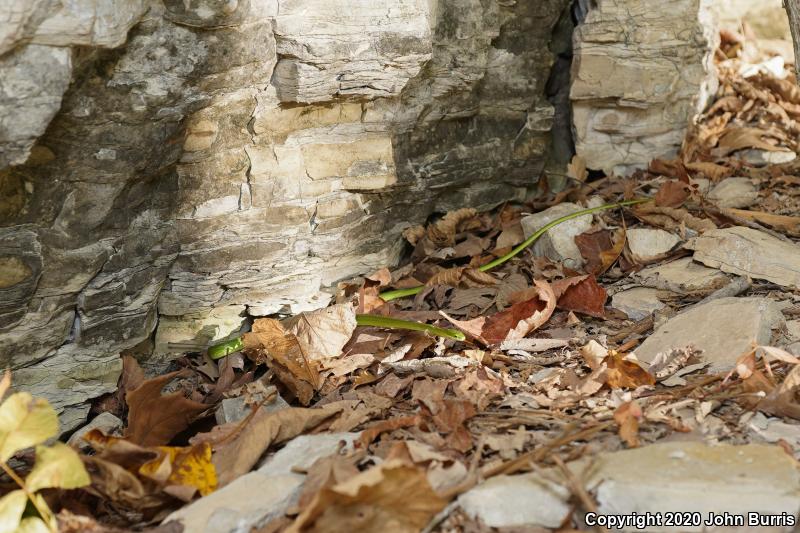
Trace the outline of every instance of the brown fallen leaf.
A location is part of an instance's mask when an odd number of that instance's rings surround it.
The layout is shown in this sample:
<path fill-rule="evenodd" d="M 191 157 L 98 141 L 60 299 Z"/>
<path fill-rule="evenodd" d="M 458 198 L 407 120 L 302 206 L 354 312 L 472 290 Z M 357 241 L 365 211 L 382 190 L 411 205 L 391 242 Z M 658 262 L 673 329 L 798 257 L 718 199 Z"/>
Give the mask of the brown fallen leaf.
<path fill-rule="evenodd" d="M 792 236 L 800 236 L 800 217 L 795 216 L 781 215 L 771 213 L 730 208 L 721 209 L 723 214 L 729 213 L 735 216 L 767 225 L 775 229 L 783 231 Z"/>
<path fill-rule="evenodd" d="M 626 234 L 624 227 L 613 231 L 606 229 L 597 230 L 577 235 L 574 239 L 580 251 L 581 255 L 586 261 L 584 269 L 588 273 L 599 276 L 605 272 L 614 264 L 621 254 L 625 246 Z"/>
<path fill-rule="evenodd" d="M 495 285 L 498 280 L 492 275 L 478 270 L 478 269 L 462 266 L 442 270 L 435 274 L 426 282 L 425 286 L 432 286 L 441 284 L 456 287 L 461 286 L 465 288 L 480 287 Z"/>
<path fill-rule="evenodd" d="M 611 350 L 609 354 L 603 361 L 607 368 L 606 383 L 611 389 L 624 388 L 635 388 L 646 385 L 655 385 L 655 379 L 652 375 L 636 363 L 630 360 L 624 359 L 620 353 Z"/>
<path fill-rule="evenodd" d="M 800 389 L 800 365 L 795 365 L 780 385 L 766 395 L 757 405 L 758 410 L 768 414 L 789 417 L 800 421 L 800 403 L 797 398 L 797 394 Z"/>
<path fill-rule="evenodd" d="M 393 431 L 397 429 L 416 426 L 419 422 L 419 417 L 415 415 L 408 416 L 379 421 L 373 424 L 362 431 L 358 441 L 360 447 L 365 448 L 369 446 L 375 439 L 383 433 Z"/>
<path fill-rule="evenodd" d="M 250 470 L 256 463 L 261 455 L 273 444 L 284 442 L 317 426 L 324 421 L 342 412 L 347 402 L 336 402 L 312 409 L 300 408 L 286 408 L 271 412 L 260 410 L 243 421 L 214 427 L 211 432 L 197 435 L 189 440 L 193 445 L 208 441 L 213 447 L 212 460 L 218 474 L 218 486 L 224 486 L 234 479 Z"/>
<path fill-rule="evenodd" d="M 347 531 L 356 531 L 364 533 L 418 533 L 439 512 L 444 508 L 447 502 L 434 492 L 423 469 L 396 459 L 387 461 L 341 483 L 321 489 L 310 503 L 287 530 L 287 533 L 314 532 L 321 533 L 337 533 Z"/>
<path fill-rule="evenodd" d="M 691 193 L 691 189 L 687 184 L 677 180 L 670 180 L 663 183 L 655 195 L 655 206 L 678 208 L 688 199 Z"/>
<path fill-rule="evenodd" d="M 701 174 L 712 181 L 717 182 L 728 177 L 733 173 L 732 169 L 726 166 L 708 162 L 692 162 L 685 164 L 686 168 L 692 172 Z"/>
<path fill-rule="evenodd" d="M 426 234 L 429 239 L 435 244 L 439 246 L 452 246 L 455 242 L 455 237 L 458 232 L 463 229 L 465 224 L 477 216 L 477 211 L 472 208 L 464 208 L 451 212 L 447 213 L 443 218 L 435 223 L 428 226 Z"/>
<path fill-rule="evenodd" d="M 607 298 L 607 291 L 598 284 L 594 275 L 589 274 L 582 276 L 577 276 L 556 281 L 552 284 L 553 290 L 557 298 L 557 307 L 564 310 L 573 311 L 599 318 L 605 317 L 605 310 L 604 306 Z"/>
<path fill-rule="evenodd" d="M 635 400 L 624 403 L 617 408 L 614 413 L 614 419 L 619 426 L 619 435 L 631 448 L 638 447 L 640 443 L 638 436 L 639 422 L 642 418 L 643 414 L 641 408 L 637 402 Z"/>
<path fill-rule="evenodd" d="M 141 383 L 138 387 L 128 392 L 126 396 L 129 411 L 128 420 L 128 426 L 125 431 L 125 437 L 133 443 L 145 446 L 165 445 L 176 435 L 187 428 L 198 415 L 212 407 L 185 398 L 182 393 L 176 392 L 166 395 L 162 395 L 162 390 L 166 384 L 183 372 L 173 372 Z"/>
<path fill-rule="evenodd" d="M 314 393 L 322 385 L 319 373 L 319 361 L 341 356 L 343 347 L 350 339 L 356 326 L 355 311 L 350 304 L 339 304 L 327 308 L 300 314 L 292 318 L 281 321 L 266 318 L 253 321 L 252 332 L 244 334 L 243 339 L 246 354 L 255 361 L 269 363 L 270 367 L 302 404 L 308 405 Z"/>
<path fill-rule="evenodd" d="M 719 140 L 718 147 L 715 153 L 721 157 L 725 157 L 731 153 L 741 149 L 750 148 L 771 151 L 777 151 L 782 149 L 778 146 L 769 143 L 763 140 L 763 137 L 769 133 L 758 128 L 746 127 L 729 127 Z"/>

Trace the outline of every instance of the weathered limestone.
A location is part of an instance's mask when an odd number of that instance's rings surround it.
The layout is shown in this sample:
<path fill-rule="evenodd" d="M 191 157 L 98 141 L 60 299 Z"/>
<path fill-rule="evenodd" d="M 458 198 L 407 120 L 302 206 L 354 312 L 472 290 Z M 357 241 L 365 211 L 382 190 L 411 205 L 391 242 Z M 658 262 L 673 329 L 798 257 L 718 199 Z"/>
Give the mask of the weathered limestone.
<path fill-rule="evenodd" d="M 741 276 L 767 280 L 786 287 L 800 288 L 800 247 L 796 244 L 784 241 L 766 233 L 750 228 L 738 226 L 729 228 L 711 230 L 685 244 L 687 248 L 694 250 L 694 259 L 708 266 Z"/>
<path fill-rule="evenodd" d="M 710 53 L 716 38 L 708 11 L 709 0 L 597 0 L 595 9 L 590 9 L 583 24 L 576 29 L 574 42 L 573 81 L 571 92 L 577 153 L 585 159 L 589 168 L 623 172 L 628 169 L 647 166 L 652 158 L 674 156 L 682 141 L 688 122 L 705 104 L 707 98 L 715 89 L 716 79 L 712 71 Z"/>
<path fill-rule="evenodd" d="M 93 0 L 0 2 L 0 108 L 0 360 L 15 371 L 15 383 L 50 398 L 63 413 L 63 429 L 73 427 L 89 410 L 85 400 L 114 390 L 124 348 L 141 357 L 166 357 L 188 345 L 202 345 L 234 332 L 250 316 L 296 312 L 326 305 L 334 282 L 395 262 L 402 250 L 401 230 L 435 213 L 468 206 L 487 208 L 509 199 L 522 199 L 541 173 L 550 143 L 554 111 L 544 92 L 554 58 L 549 46 L 553 29 L 570 1 L 509 2 L 502 0 L 239 0 Z M 694 29 L 665 50 L 676 50 L 686 73 L 701 72 L 702 46 Z M 661 69 L 647 79 L 671 83 L 672 73 Z M 628 0 L 636 17 L 642 16 L 638 1 Z M 649 48 L 649 32 L 633 34 Z M 594 16 L 602 20 L 606 2 Z"/>
<path fill-rule="evenodd" d="M 711 301 L 689 309 L 677 315 L 658 328 L 635 350 L 638 358 L 643 361 L 649 363 L 660 353 L 672 349 L 679 349 L 691 345 L 695 348 L 703 351 L 702 359 L 711 363 L 708 371 L 715 372 L 726 371 L 733 367 L 738 357 L 751 348 L 753 343 L 764 345 L 769 345 L 774 330 L 780 329 L 783 325 L 784 319 L 777 305 L 767 298 L 741 298 L 729 297 Z"/>

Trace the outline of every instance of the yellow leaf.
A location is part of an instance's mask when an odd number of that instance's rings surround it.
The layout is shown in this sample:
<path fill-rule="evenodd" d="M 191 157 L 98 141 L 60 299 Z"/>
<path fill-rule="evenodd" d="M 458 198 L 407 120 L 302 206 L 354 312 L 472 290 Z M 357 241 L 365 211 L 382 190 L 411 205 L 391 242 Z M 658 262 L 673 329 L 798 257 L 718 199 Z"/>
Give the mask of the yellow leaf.
<path fill-rule="evenodd" d="M 0 533 L 14 533 L 19 525 L 22 514 L 25 509 L 27 502 L 27 497 L 22 490 L 15 490 L 0 498 Z"/>
<path fill-rule="evenodd" d="M 203 496 L 209 494 L 215 490 L 217 486 L 216 470 L 211 460 L 212 449 L 208 441 L 189 447 L 158 447 L 159 457 L 144 464 L 139 469 L 139 473 L 143 476 L 153 479 L 164 485 L 174 485 L 194 487 Z"/>
<path fill-rule="evenodd" d="M 18 451 L 41 443 L 54 436 L 58 433 L 58 419 L 54 410 L 46 400 L 40 398 L 34 399 L 29 393 L 19 392 L 11 396 L 0 405 L 0 461 L 6 461 Z"/>
<path fill-rule="evenodd" d="M 20 522 L 19 527 L 15 531 L 15 533 L 52 533 L 53 529 L 49 528 L 45 522 L 40 517 L 27 517 Z"/>
<path fill-rule="evenodd" d="M 71 489 L 85 486 L 90 484 L 90 479 L 78 454 L 72 448 L 58 441 L 52 447 L 36 446 L 36 461 L 32 470 L 26 479 L 26 485 L 29 491 L 34 492 L 46 488 L 52 488 Z"/>

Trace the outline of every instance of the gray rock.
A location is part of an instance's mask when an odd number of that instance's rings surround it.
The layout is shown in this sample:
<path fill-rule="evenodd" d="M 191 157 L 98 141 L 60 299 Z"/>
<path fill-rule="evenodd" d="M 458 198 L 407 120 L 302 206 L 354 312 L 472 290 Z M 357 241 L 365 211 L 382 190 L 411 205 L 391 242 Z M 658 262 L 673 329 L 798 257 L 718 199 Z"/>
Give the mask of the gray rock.
<path fill-rule="evenodd" d="M 764 279 L 786 287 L 800 288 L 800 247 L 754 229 L 739 226 L 730 228 L 711 230 L 689 241 L 685 246 L 694 251 L 694 259 L 706 265 L 727 272 L 756 279 Z"/>
<path fill-rule="evenodd" d="M 721 208 L 745 208 L 750 206 L 755 203 L 758 198 L 758 190 L 750 179 L 742 177 L 730 177 L 717 184 L 708 194 L 708 199 Z"/>
<path fill-rule="evenodd" d="M 665 304 L 660 301 L 657 296 L 659 290 L 655 289 L 642 287 L 636 287 L 615 294 L 612 298 L 612 307 L 625 313 L 631 320 L 638 321 L 644 319 L 655 311 L 664 308 Z"/>
<path fill-rule="evenodd" d="M 757 440 L 769 443 L 776 443 L 781 440 L 784 440 L 796 449 L 800 444 L 800 425 L 796 422 L 792 423 L 786 422 L 779 418 L 769 417 L 760 412 L 756 412 L 747 423 L 747 427 L 751 434 L 756 436 Z"/>
<path fill-rule="evenodd" d="M 97 416 L 85 426 L 81 428 L 71 435 L 67 443 L 84 451 L 91 449 L 91 446 L 82 439 L 86 434 L 94 429 L 99 429 L 106 435 L 115 435 L 123 428 L 123 421 L 111 413 L 107 412 L 103 412 Z"/>
<path fill-rule="evenodd" d="M 709 513 L 745 514 L 745 526 L 733 531 L 755 531 L 753 527 L 747 527 L 746 516 L 748 512 L 778 515 L 785 513 L 795 516 L 800 508 L 800 476 L 794 460 L 778 446 L 751 445 L 741 446 L 724 445 L 708 446 L 699 442 L 673 442 L 650 445 L 640 448 L 604 454 L 598 458 L 586 483 L 590 487 L 596 487 L 596 497 L 600 514 L 619 514 L 669 512 L 700 512 L 704 521 Z M 686 532 L 709 531 L 702 526 L 686 526 L 679 529 Z M 675 528 L 649 527 L 643 531 L 675 531 Z M 768 531 L 792 531 L 793 527 L 779 527 Z M 642 531 L 629 526 L 622 531 Z"/>
<path fill-rule="evenodd" d="M 565 266 L 572 268 L 579 268 L 584 262 L 579 249 L 574 241 L 574 237 L 589 230 L 592 225 L 593 215 L 585 215 L 564 222 L 550 229 L 536 241 L 533 247 L 533 252 L 538 256 L 544 256 L 556 262 L 564 262 Z M 522 218 L 521 223 L 526 239 L 545 225 L 559 218 L 586 208 L 574 203 L 561 203 L 545 210 Z"/>
<path fill-rule="evenodd" d="M 680 243 L 680 239 L 675 235 L 671 233 L 660 229 L 644 228 L 636 228 L 627 230 L 626 237 L 626 245 L 631 254 L 631 258 L 638 263 L 647 263 L 661 258 Z"/>
<path fill-rule="evenodd" d="M 472 518 L 481 520 L 486 526 L 499 528 L 504 527 L 534 527 L 557 528 L 570 513 L 571 508 L 567 503 L 569 491 L 558 484 L 545 480 L 539 474 L 528 474 L 509 476 L 496 476 L 477 486 L 460 496 L 457 501 L 458 506 Z"/>
<path fill-rule="evenodd" d="M 693 292 L 708 291 L 720 288 L 729 282 L 729 278 L 719 270 L 706 267 L 699 263 L 693 261 L 691 257 L 686 257 L 668 263 L 656 265 L 644 269 L 633 275 L 634 279 L 644 286 L 684 294 Z"/>
<path fill-rule="evenodd" d="M 771 151 L 755 149 L 741 150 L 735 154 L 741 159 L 754 166 L 760 167 L 772 164 L 784 164 L 795 160 L 797 156 L 795 152 L 788 150 Z"/>
<path fill-rule="evenodd" d="M 208 533 L 232 533 L 246 532 L 258 527 L 281 515 L 291 506 L 296 504 L 305 478 L 305 474 L 297 473 L 292 469 L 307 469 L 318 459 L 336 452 L 342 440 L 350 447 L 359 434 L 353 433 L 323 433 L 315 435 L 299 436 L 268 458 L 258 470 L 245 474 L 224 487 L 170 514 L 163 522 L 180 521 L 187 532 Z"/>
<path fill-rule="evenodd" d="M 765 298 L 721 298 L 694 307 L 675 316 L 662 325 L 635 350 L 638 358 L 645 362 L 651 362 L 658 353 L 675 348 L 681 348 L 691 345 L 703 351 L 703 360 L 711 362 L 710 372 L 721 372 L 732 368 L 737 358 L 748 350 L 754 342 L 761 344 L 769 344 L 773 329 L 782 328 L 784 321 L 783 316 L 775 303 Z"/>
<path fill-rule="evenodd" d="M 245 396 L 239 396 L 234 398 L 226 398 L 221 401 L 215 412 L 215 416 L 217 423 L 221 425 L 226 423 L 235 422 L 242 420 L 251 412 L 252 404 L 248 405 L 245 401 Z M 276 411 L 290 406 L 279 394 L 273 400 L 266 403 L 259 408 L 269 412 Z M 258 393 L 252 395 L 253 402 L 258 403 L 263 399 L 263 394 Z"/>

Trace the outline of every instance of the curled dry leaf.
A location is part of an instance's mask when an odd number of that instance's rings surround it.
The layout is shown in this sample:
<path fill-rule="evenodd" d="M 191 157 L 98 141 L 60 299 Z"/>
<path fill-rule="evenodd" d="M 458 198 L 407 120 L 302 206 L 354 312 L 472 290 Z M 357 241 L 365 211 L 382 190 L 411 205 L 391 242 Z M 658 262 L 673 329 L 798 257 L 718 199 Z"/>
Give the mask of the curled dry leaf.
<path fill-rule="evenodd" d="M 344 408 L 342 401 L 314 409 L 296 408 L 286 408 L 271 412 L 260 409 L 251 417 L 246 418 L 242 422 L 226 424 L 214 427 L 211 432 L 197 435 L 191 439 L 190 443 L 197 444 L 208 441 L 213 447 L 212 461 L 217 469 L 219 486 L 223 486 L 251 469 L 270 445 L 284 442 L 317 426 L 324 421 L 340 413 Z"/>
<path fill-rule="evenodd" d="M 752 148 L 763 150 L 772 151 L 780 150 L 781 148 L 762 139 L 769 134 L 765 131 L 757 128 L 745 127 L 729 127 L 719 140 L 718 147 L 716 153 L 723 157 L 733 152 L 741 149 Z"/>
<path fill-rule="evenodd" d="M 800 389 L 800 365 L 795 365 L 787 375 L 782 383 L 773 390 L 768 393 L 765 398 L 758 403 L 757 408 L 761 411 L 772 415 L 789 417 L 800 421 L 800 404 L 797 400 L 797 394 Z"/>
<path fill-rule="evenodd" d="M 144 446 L 151 446 L 167 444 L 176 435 L 187 428 L 192 421 L 211 406 L 188 399 L 179 392 L 163 395 L 162 388 L 182 372 L 174 372 L 143 382 L 135 389 L 128 392 L 126 396 L 129 411 L 128 420 L 128 426 L 125 431 L 125 436 L 130 442 Z"/>
<path fill-rule="evenodd" d="M 436 494 L 429 483 L 424 470 L 396 459 L 387 461 L 341 483 L 320 490 L 286 532 L 299 533 L 303 531 L 333 532 L 344 531 L 357 531 L 367 533 L 418 533 L 438 513 L 444 508 L 447 502 Z"/>
<path fill-rule="evenodd" d="M 597 370 L 601 365 L 603 360 L 608 356 L 609 352 L 607 348 L 606 348 L 596 341 L 592 339 L 580 349 L 581 356 L 586 364 L 593 370 Z"/>
<path fill-rule="evenodd" d="M 617 423 L 619 427 L 619 435 L 629 447 L 638 447 L 640 443 L 638 435 L 639 423 L 643 415 L 640 405 L 634 400 L 622 404 L 614 411 L 614 419 Z"/>
<path fill-rule="evenodd" d="M 464 208 L 448 213 L 439 221 L 427 227 L 427 238 L 436 245 L 443 246 L 451 246 L 455 244 L 455 237 L 459 230 L 461 230 L 464 223 L 477 216 L 477 210 L 470 208 Z"/>
<path fill-rule="evenodd" d="M 472 320 L 464 321 L 456 320 L 441 312 L 454 326 L 469 336 L 487 345 L 499 344 L 504 341 L 524 338 L 529 333 L 546 323 L 555 309 L 556 297 L 550 284 L 544 281 L 534 280 L 534 287 L 521 291 L 524 295 L 515 294 L 513 298 L 518 301 L 506 309 L 488 317 L 480 317 Z"/>
<path fill-rule="evenodd" d="M 572 277 L 553 282 L 552 287 L 557 299 L 557 307 L 564 310 L 573 311 L 595 317 L 600 318 L 604 317 L 605 313 L 604 305 L 607 298 L 607 291 L 598 284 L 593 274 Z"/>
<path fill-rule="evenodd" d="M 609 269 L 617 260 L 624 249 L 626 233 L 623 227 L 613 231 L 606 229 L 583 233 L 574 237 L 574 241 L 578 247 L 582 257 L 586 260 L 585 271 L 598 277 Z"/>
<path fill-rule="evenodd" d="M 652 375 L 635 362 L 624 358 L 619 352 L 611 351 L 607 357 L 602 362 L 607 366 L 606 383 L 611 389 L 624 388 L 635 388 L 646 385 L 655 385 L 655 379 Z"/>
<path fill-rule="evenodd" d="M 259 319 L 254 322 L 251 333 L 243 335 L 245 351 L 249 357 L 257 362 L 267 362 L 279 378 L 303 405 L 308 405 L 315 391 L 321 387 L 321 380 L 319 374 L 320 361 L 341 356 L 343 347 L 350 339 L 356 326 L 355 310 L 348 304 L 339 304 L 327 308 L 300 314 L 292 318 L 282 321 L 271 319 Z"/>
<path fill-rule="evenodd" d="M 691 190 L 689 186 L 685 183 L 677 180 L 670 180 L 663 183 L 655 196 L 655 202 L 656 206 L 665 207 L 678 208 L 689 198 Z"/>

